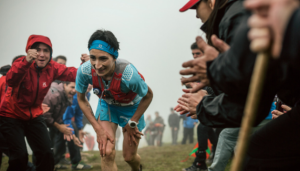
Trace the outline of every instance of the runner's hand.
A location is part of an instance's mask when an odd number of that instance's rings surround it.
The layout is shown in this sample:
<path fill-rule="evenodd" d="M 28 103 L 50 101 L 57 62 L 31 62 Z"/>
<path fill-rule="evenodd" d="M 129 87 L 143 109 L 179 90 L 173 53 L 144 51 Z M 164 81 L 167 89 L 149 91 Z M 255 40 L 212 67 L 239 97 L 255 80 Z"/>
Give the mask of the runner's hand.
<path fill-rule="evenodd" d="M 68 127 L 69 125 L 70 124 L 65 125 L 67 124 L 60 124 L 58 128 L 58 130 L 64 134 L 71 135 L 72 135 L 72 133 L 73 129 Z"/>
<path fill-rule="evenodd" d="M 37 58 L 38 54 L 37 50 L 35 49 L 29 49 L 27 52 L 26 61 L 30 63 L 34 62 L 32 61 L 35 60 Z"/>
<path fill-rule="evenodd" d="M 127 132 L 128 134 L 129 140 L 129 144 L 131 147 L 133 142 L 136 145 L 138 145 L 135 139 L 136 138 L 142 139 L 141 138 L 141 136 L 144 134 L 140 132 L 137 127 L 133 128 L 130 127 L 128 123 L 127 123 L 125 127 L 123 128 L 123 132 Z"/>
<path fill-rule="evenodd" d="M 105 131 L 101 129 L 95 129 L 97 136 L 98 147 L 100 151 L 100 154 L 103 158 L 106 154 L 106 149 L 108 139 L 113 145 L 114 143 L 114 138 Z"/>

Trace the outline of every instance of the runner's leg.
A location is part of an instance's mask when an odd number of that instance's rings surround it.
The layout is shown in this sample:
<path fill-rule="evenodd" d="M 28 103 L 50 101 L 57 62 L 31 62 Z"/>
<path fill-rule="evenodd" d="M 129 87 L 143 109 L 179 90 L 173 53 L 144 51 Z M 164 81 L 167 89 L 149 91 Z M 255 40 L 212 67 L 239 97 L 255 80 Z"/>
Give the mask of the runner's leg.
<path fill-rule="evenodd" d="M 131 166 L 132 170 L 133 171 L 139 171 L 140 166 L 140 162 L 141 158 L 137 153 L 137 150 L 140 139 L 136 138 L 137 145 L 133 144 L 131 147 L 128 142 L 129 141 L 129 137 L 127 132 L 124 132 L 123 134 L 124 138 L 123 143 L 123 157 L 126 162 Z"/>
<path fill-rule="evenodd" d="M 115 162 L 115 152 L 116 154 L 115 148 L 115 144 L 112 144 L 108 139 L 106 147 L 106 154 L 104 157 L 100 155 L 101 157 L 101 169 L 105 171 L 107 170 L 112 171 L 117 171 L 117 166 Z M 102 127 L 107 132 L 114 137 L 115 137 L 116 133 L 116 130 L 118 125 L 114 123 L 108 121 L 104 121 L 98 120 L 98 122 Z M 99 149 L 99 144 L 98 147 Z"/>

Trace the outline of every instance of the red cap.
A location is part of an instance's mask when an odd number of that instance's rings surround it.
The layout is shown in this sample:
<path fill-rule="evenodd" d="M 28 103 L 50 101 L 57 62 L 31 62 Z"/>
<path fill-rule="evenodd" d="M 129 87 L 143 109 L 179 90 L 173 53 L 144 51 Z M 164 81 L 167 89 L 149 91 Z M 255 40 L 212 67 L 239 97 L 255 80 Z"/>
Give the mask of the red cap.
<path fill-rule="evenodd" d="M 186 4 L 178 11 L 183 12 L 184 12 L 189 9 L 196 9 L 195 3 L 196 4 L 202 0 L 191 0 Z"/>

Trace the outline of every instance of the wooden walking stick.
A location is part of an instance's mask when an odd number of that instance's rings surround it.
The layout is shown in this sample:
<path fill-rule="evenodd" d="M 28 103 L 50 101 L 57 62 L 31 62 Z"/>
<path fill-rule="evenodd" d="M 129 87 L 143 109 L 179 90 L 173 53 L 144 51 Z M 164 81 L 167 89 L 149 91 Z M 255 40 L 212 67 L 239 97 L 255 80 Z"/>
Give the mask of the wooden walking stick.
<path fill-rule="evenodd" d="M 247 150 L 249 141 L 252 131 L 252 127 L 256 117 L 258 106 L 260 102 L 260 99 L 264 83 L 265 75 L 266 77 L 266 72 L 268 65 L 269 58 L 270 54 L 266 52 L 262 52 L 258 54 L 253 72 L 249 89 L 243 118 L 241 128 L 239 134 L 236 151 L 230 171 L 239 171 L 243 168 L 242 167 Z"/>

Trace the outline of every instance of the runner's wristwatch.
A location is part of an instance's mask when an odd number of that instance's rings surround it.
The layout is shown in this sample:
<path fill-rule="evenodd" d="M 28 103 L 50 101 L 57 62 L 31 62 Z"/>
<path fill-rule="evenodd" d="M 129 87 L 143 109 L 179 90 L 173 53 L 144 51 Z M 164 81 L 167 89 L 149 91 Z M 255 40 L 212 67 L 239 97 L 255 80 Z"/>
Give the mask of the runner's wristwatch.
<path fill-rule="evenodd" d="M 131 128 L 133 128 L 137 127 L 138 124 L 139 123 L 131 120 L 129 120 L 128 123 Z"/>

